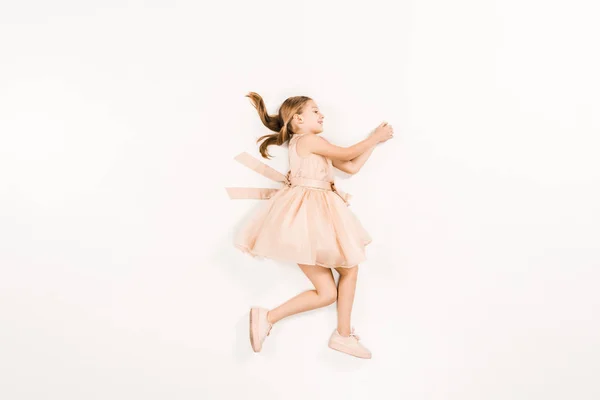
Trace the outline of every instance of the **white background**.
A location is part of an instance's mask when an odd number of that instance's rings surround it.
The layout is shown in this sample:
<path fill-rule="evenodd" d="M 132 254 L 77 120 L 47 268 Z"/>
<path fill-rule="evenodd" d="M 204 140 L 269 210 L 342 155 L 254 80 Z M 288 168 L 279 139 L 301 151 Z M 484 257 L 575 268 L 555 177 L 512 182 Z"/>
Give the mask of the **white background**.
<path fill-rule="evenodd" d="M 598 10 L 593 1 L 464 1 L 360 2 L 304 1 L 300 2 L 86 1 L 2 1 L 0 13 L 0 399 L 440 399 L 598 399 L 599 389 L 600 169 L 600 77 Z M 275 325 L 261 353 L 254 355 L 249 345 L 247 316 L 250 305 L 273 307 L 311 286 L 296 265 L 253 259 L 232 247 L 234 229 L 264 202 L 257 200 L 228 200 L 225 186 L 278 186 L 232 160 L 242 150 L 258 156 L 257 137 L 268 132 L 245 96 L 249 90 L 261 94 L 273 115 L 287 96 L 310 95 L 325 114 L 324 136 L 338 145 L 352 145 L 384 120 L 392 124 L 396 137 L 378 147 L 360 173 L 350 178 L 339 172 L 338 187 L 354 195 L 352 208 L 374 239 L 360 273 L 352 323 L 374 359 L 362 360 L 329 350 L 326 342 L 335 325 L 335 305 L 292 317 Z M 285 173 L 287 166 L 287 147 L 270 147 L 274 159 L 266 163 Z"/>

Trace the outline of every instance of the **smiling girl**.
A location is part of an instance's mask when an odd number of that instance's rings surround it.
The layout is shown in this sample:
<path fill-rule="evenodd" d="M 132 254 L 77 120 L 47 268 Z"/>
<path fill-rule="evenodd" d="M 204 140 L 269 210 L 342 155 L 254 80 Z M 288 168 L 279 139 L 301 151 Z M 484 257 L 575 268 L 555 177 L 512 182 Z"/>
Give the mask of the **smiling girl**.
<path fill-rule="evenodd" d="M 285 185 L 280 189 L 226 188 L 231 198 L 250 198 L 267 199 L 266 204 L 237 232 L 234 244 L 240 250 L 255 257 L 263 257 L 297 264 L 313 285 L 315 289 L 303 292 L 272 309 L 254 307 L 250 309 L 250 342 L 254 351 L 259 352 L 273 325 L 287 316 L 330 305 L 337 301 L 337 327 L 328 339 L 330 348 L 361 358 L 371 358 L 371 352 L 361 344 L 351 325 L 351 315 L 358 273 L 358 265 L 365 260 L 365 246 L 371 242 L 371 237 L 348 206 L 349 196 L 335 188 L 333 167 L 349 174 L 356 174 L 363 166 L 378 143 L 382 143 L 393 137 L 392 126 L 383 121 L 366 139 L 348 147 L 341 147 L 330 143 L 320 135 L 323 131 L 324 116 L 314 100 L 305 96 L 290 97 L 283 102 L 276 115 L 268 115 L 262 97 L 253 91 L 246 95 L 251 101 L 264 125 L 274 133 L 261 136 L 258 140 L 262 157 L 269 159 L 268 146 L 288 144 L 290 169 L 287 175 L 283 175 L 246 153 L 241 154 L 235 159 L 256 171 Z M 337 287 L 332 273 L 334 269 L 340 274 Z"/>

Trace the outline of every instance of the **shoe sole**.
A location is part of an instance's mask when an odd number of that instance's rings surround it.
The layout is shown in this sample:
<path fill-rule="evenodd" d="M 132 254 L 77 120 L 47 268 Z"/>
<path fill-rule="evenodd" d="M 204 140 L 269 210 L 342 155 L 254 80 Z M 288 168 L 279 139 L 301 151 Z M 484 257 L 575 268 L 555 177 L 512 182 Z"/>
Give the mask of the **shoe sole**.
<path fill-rule="evenodd" d="M 254 325 L 254 321 L 258 321 L 258 309 L 251 308 L 249 315 L 249 333 L 251 345 L 254 352 L 260 352 L 261 348 L 260 344 L 256 340 L 258 337 L 258 327 Z"/>
<path fill-rule="evenodd" d="M 327 345 L 332 349 L 358 358 L 367 359 L 371 359 L 372 357 L 371 355 L 367 356 L 359 355 L 353 352 L 351 348 L 348 347 L 337 343 L 331 343 L 331 342 Z"/>

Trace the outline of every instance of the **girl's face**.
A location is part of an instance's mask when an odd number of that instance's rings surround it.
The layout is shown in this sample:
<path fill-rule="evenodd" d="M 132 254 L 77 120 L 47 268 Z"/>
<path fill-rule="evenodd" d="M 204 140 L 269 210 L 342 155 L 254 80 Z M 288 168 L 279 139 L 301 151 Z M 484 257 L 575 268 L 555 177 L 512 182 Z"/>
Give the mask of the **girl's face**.
<path fill-rule="evenodd" d="M 313 100 L 309 100 L 305 105 L 301 114 L 299 114 L 299 118 L 302 122 L 298 124 L 300 130 L 304 132 L 315 133 L 321 133 L 323 130 L 323 123 L 324 115 L 320 111 L 317 105 Z"/>

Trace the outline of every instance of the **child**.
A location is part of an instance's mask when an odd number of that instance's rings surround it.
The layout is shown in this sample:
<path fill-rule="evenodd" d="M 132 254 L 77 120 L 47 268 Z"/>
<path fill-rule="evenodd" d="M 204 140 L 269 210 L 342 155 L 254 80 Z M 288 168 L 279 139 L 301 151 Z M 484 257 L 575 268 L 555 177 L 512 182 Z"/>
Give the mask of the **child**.
<path fill-rule="evenodd" d="M 240 250 L 253 256 L 296 263 L 316 288 L 306 291 L 271 310 L 256 307 L 250 309 L 250 342 L 254 351 L 259 352 L 273 325 L 284 317 L 332 304 L 337 301 L 338 326 L 329 339 L 330 348 L 361 358 L 371 358 L 371 352 L 361 344 L 350 323 L 359 263 L 365 260 L 365 246 L 371 242 L 371 238 L 354 214 L 347 208 L 349 195 L 338 190 L 334 183 L 333 167 L 350 174 L 357 173 L 370 156 L 376 145 L 393 137 L 392 127 L 383 121 L 368 138 L 348 147 L 341 147 L 331 144 L 321 136 L 324 116 L 311 98 L 303 96 L 290 97 L 283 102 L 277 115 L 268 115 L 262 97 L 253 91 L 245 96 L 250 98 L 264 125 L 276 133 L 260 136 L 260 152 L 263 158 L 270 158 L 267 147 L 274 144 L 281 145 L 288 141 L 290 171 L 285 176 L 244 152 L 237 156 L 236 160 L 266 177 L 285 184 L 281 189 L 259 188 L 226 188 L 231 199 L 250 198 L 269 200 L 237 233 L 234 244 Z M 336 269 L 340 276 L 337 288 L 331 270 Z"/>

